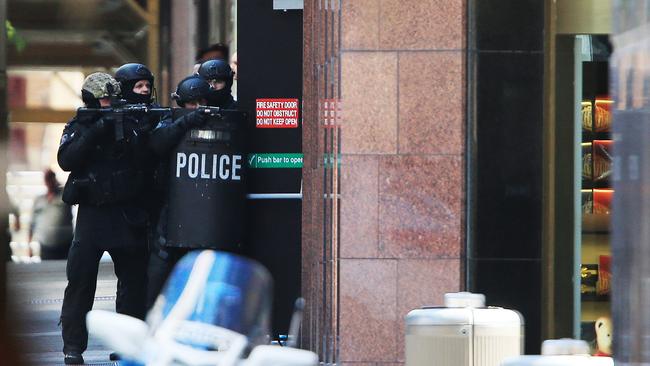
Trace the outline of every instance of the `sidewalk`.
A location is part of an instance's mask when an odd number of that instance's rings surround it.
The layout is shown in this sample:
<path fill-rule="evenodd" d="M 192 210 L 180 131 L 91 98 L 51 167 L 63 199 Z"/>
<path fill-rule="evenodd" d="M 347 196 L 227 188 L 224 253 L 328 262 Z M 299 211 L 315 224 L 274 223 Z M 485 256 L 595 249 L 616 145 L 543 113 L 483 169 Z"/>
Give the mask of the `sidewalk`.
<path fill-rule="evenodd" d="M 58 323 L 66 281 L 65 270 L 65 261 L 45 261 L 41 263 L 24 264 L 20 263 L 8 263 L 8 294 L 12 304 L 12 312 L 9 319 L 14 319 L 17 326 L 14 333 L 19 345 L 27 355 L 25 360 L 30 365 L 63 365 L 61 330 Z M 94 309 L 114 310 L 116 281 L 111 262 L 101 261 Z M 117 365 L 107 359 L 110 351 L 106 349 L 95 339 L 91 338 L 88 345 L 88 349 L 83 355 L 87 365 Z"/>

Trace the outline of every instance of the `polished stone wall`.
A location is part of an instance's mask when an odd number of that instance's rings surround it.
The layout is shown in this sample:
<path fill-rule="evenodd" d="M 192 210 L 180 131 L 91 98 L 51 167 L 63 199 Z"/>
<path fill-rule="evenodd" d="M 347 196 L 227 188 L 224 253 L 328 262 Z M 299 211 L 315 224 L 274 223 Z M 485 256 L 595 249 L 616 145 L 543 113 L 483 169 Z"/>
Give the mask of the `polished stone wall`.
<path fill-rule="evenodd" d="M 302 339 L 303 345 L 319 352 L 323 361 L 359 365 L 395 364 L 404 362 L 404 316 L 412 309 L 425 305 L 441 305 L 444 292 L 458 291 L 464 284 L 466 67 L 466 0 L 343 0 L 339 1 L 305 1 L 304 30 L 303 151 L 305 155 L 303 174 L 303 292 L 308 301 Z"/>

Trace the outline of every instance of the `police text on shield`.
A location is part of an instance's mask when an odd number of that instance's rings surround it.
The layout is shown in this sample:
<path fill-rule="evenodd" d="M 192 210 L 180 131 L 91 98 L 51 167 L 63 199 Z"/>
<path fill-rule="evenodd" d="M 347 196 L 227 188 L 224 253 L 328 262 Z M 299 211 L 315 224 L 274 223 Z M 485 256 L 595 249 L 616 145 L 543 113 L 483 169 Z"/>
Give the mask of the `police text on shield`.
<path fill-rule="evenodd" d="M 176 158 L 176 177 L 179 178 L 183 175 L 187 175 L 190 178 L 199 179 L 241 180 L 241 167 L 242 155 L 226 155 L 189 153 L 189 155 L 178 151 Z"/>

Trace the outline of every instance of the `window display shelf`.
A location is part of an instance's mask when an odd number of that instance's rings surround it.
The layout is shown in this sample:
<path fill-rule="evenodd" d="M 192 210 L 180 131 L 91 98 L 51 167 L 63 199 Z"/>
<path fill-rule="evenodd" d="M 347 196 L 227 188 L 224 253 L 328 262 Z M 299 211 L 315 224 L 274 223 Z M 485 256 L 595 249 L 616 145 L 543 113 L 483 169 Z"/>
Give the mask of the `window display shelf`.
<path fill-rule="evenodd" d="M 580 238 L 577 244 L 577 256 L 580 261 L 579 278 L 574 288 L 580 298 L 574 299 L 575 309 L 580 313 L 579 337 L 589 342 L 593 353 L 600 351 L 597 339 L 604 333 L 611 334 L 611 223 L 612 200 L 614 192 L 612 188 L 613 160 L 613 129 L 612 111 L 613 103 L 609 95 L 609 65 L 607 58 L 597 59 L 591 54 L 585 53 L 585 45 L 591 48 L 592 42 L 601 42 L 605 45 L 609 44 L 607 37 L 578 36 L 575 50 L 581 50 L 581 53 L 576 53 L 574 66 L 580 70 L 575 75 L 575 92 L 583 98 L 576 106 L 581 112 L 581 116 L 574 126 L 580 135 L 573 138 L 577 144 L 576 165 L 581 178 L 581 182 L 576 182 L 581 188 L 575 202 L 581 205 L 579 229 Z"/>
<path fill-rule="evenodd" d="M 605 316 L 609 316 L 611 307 L 610 302 L 604 301 L 588 301 L 586 302 L 582 302 L 582 315 L 581 319 L 583 322 L 588 321 L 594 321 L 599 318 Z"/>
<path fill-rule="evenodd" d="M 581 143 L 582 155 L 582 189 L 611 188 L 611 183 L 610 178 L 612 171 L 612 155 L 613 141 L 610 139 L 598 139 L 594 140 L 589 140 Z"/>
<path fill-rule="evenodd" d="M 590 142 L 594 140 L 611 140 L 612 136 L 611 132 L 595 132 L 583 131 L 582 138 L 582 142 Z"/>
<path fill-rule="evenodd" d="M 611 216 L 610 214 L 582 214 L 582 233 L 601 234 L 609 234 L 610 230 Z"/>

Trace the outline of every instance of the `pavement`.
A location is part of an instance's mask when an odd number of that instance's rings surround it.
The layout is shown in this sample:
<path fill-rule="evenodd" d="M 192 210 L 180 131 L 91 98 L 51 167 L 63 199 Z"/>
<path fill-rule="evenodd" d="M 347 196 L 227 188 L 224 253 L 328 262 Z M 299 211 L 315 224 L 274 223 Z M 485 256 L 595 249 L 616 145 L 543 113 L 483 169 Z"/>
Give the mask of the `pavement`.
<path fill-rule="evenodd" d="M 28 365 L 63 365 L 61 329 L 58 325 L 64 290 L 67 283 L 65 272 L 66 260 L 57 260 L 38 263 L 8 263 L 8 293 L 12 304 L 11 317 L 15 322 L 13 334 L 19 346 L 26 354 L 25 360 Z M 109 259 L 103 259 L 100 265 L 94 308 L 114 311 L 115 306 L 116 278 L 113 271 L 113 266 Z M 98 340 L 91 337 L 88 344 L 88 349 L 83 355 L 87 365 L 116 365 L 118 363 L 109 361 L 108 356 L 111 351 L 105 348 Z"/>

